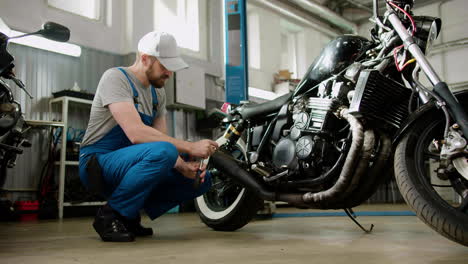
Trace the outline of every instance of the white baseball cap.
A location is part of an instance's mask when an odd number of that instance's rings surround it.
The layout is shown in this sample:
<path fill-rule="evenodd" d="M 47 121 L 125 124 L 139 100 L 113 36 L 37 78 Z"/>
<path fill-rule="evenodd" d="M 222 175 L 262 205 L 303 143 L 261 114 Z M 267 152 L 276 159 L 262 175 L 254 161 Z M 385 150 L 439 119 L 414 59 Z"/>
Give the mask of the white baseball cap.
<path fill-rule="evenodd" d="M 153 31 L 148 33 L 139 40 L 138 47 L 138 51 L 149 55 L 157 58 L 166 69 L 173 72 L 184 69 L 189 67 L 182 59 L 178 51 L 177 44 L 176 40 L 171 34 L 164 32 Z"/>

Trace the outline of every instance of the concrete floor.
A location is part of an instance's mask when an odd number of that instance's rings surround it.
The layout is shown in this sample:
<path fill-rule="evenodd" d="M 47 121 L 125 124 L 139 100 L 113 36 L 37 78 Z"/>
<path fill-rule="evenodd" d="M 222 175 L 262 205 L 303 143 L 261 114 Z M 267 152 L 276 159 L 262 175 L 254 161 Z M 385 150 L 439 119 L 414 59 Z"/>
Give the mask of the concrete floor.
<path fill-rule="evenodd" d="M 167 214 L 153 222 L 148 219 L 143 220 L 144 225 L 153 227 L 156 231 L 156 236 L 140 239 L 132 243 L 103 243 L 91 227 L 92 218 L 74 218 L 61 221 L 52 221 L 0 223 L 0 263 L 35 263 L 61 264 L 74 263 L 152 263 L 182 263 L 186 264 L 207 263 L 279 263 L 283 264 L 302 263 L 440 263 L 468 263 L 468 248 L 454 243 L 440 236 L 413 216 L 363 216 L 358 218 L 364 226 L 375 224 L 374 231 L 370 234 L 365 234 L 346 217 L 298 217 L 255 220 L 236 232 L 215 232 L 204 225 L 195 213 Z M 355 210 L 408 210 L 400 206 L 374 207 L 362 206 Z M 278 212 L 283 213 L 307 211 L 281 207 Z"/>

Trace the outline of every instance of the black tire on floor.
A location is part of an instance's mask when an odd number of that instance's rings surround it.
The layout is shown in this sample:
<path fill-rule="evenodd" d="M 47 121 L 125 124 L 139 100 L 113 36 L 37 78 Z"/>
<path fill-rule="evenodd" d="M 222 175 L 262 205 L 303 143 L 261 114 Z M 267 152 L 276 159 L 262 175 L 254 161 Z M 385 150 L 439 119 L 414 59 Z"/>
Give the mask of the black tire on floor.
<path fill-rule="evenodd" d="M 263 205 L 263 200 L 250 191 L 244 188 L 240 185 L 230 179 L 221 172 L 217 172 L 217 174 L 212 174 L 213 185 L 211 190 L 199 197 L 195 201 L 195 206 L 201 220 L 208 226 L 217 231 L 234 231 L 244 226 L 251 221 L 258 211 Z M 232 151 L 231 155 L 237 159 L 242 160 L 246 160 L 246 149 L 244 141 L 240 139 Z M 210 191 L 216 186 L 221 189 L 229 187 L 234 191 L 224 195 L 222 197 L 210 195 Z M 226 142 L 225 136 L 221 136 L 216 141 L 221 148 Z M 210 167 L 209 162 L 207 167 Z"/>
<path fill-rule="evenodd" d="M 203 195 L 196 199 L 195 204 L 198 213 L 202 222 L 211 228 L 217 231 L 234 231 L 244 226 L 251 221 L 263 204 L 263 201 L 251 192 L 243 188 L 239 195 L 233 204 L 228 208 L 222 211 L 214 211 L 208 206 Z"/>
<path fill-rule="evenodd" d="M 427 179 L 421 164 L 422 156 L 420 152 L 423 147 L 424 135 L 430 133 L 431 129 L 443 129 L 444 117 L 441 115 L 436 115 L 432 112 L 425 115 L 417 121 L 408 133 L 404 137 L 398 145 L 395 154 L 394 165 L 396 180 L 399 188 L 408 205 L 413 208 L 419 218 L 437 232 L 451 240 L 466 246 L 468 246 L 468 214 L 458 210 L 440 197 L 427 180 Z"/>

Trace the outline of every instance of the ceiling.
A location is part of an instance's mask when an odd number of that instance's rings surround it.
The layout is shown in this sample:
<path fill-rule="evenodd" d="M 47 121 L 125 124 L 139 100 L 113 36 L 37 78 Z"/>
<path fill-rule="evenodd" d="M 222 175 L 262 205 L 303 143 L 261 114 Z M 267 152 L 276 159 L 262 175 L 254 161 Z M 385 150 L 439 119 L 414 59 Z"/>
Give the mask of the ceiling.
<path fill-rule="evenodd" d="M 315 1 L 322 4 L 335 11 L 341 11 L 348 8 L 356 8 L 371 11 L 373 3 L 373 0 L 323 0 L 319 1 Z M 441 0 L 415 0 L 415 6 L 418 7 L 437 2 L 444 2 Z M 379 0 L 379 4 L 382 9 L 384 8 L 384 0 Z"/>
<path fill-rule="evenodd" d="M 300 10 L 320 19 L 324 22 L 330 22 L 323 18 L 317 11 L 312 10 L 307 2 L 320 5 L 325 7 L 336 15 L 344 19 L 357 25 L 367 22 L 372 14 L 373 0 L 278 0 L 289 7 Z M 415 8 L 434 3 L 448 1 L 446 0 L 415 0 Z M 383 14 L 385 10 L 384 0 L 379 0 L 379 11 Z"/>
<path fill-rule="evenodd" d="M 360 24 L 363 20 L 367 20 L 372 14 L 373 0 L 322 0 L 321 3 L 336 13 L 345 17 L 352 22 Z M 415 0 L 415 8 L 430 4 L 438 2 L 442 2 L 445 0 Z M 379 0 L 379 11 L 383 14 L 385 10 L 384 0 Z"/>

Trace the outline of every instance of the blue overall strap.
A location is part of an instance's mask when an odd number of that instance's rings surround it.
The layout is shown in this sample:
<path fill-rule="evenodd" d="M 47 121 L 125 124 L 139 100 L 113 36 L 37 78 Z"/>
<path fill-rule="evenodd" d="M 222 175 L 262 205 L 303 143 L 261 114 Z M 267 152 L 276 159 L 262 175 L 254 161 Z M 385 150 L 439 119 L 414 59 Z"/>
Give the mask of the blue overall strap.
<path fill-rule="evenodd" d="M 133 97 L 135 106 L 138 111 L 138 93 L 133 83 L 129 77 L 127 73 L 123 68 L 119 67 L 118 68 L 126 77 L 132 89 L 133 93 Z"/>
<path fill-rule="evenodd" d="M 153 87 L 155 86 L 151 86 L 152 98 L 153 109 L 153 113 L 152 115 L 153 119 L 155 118 L 157 111 L 158 101 L 157 97 L 156 88 Z"/>

